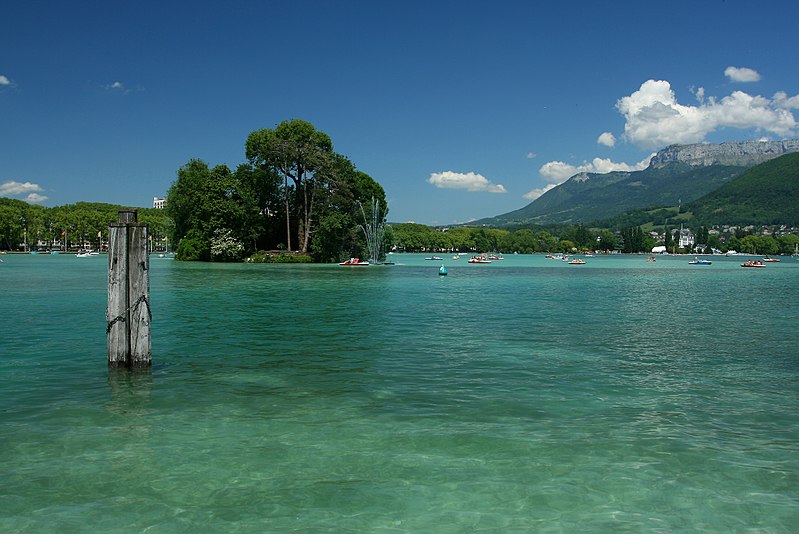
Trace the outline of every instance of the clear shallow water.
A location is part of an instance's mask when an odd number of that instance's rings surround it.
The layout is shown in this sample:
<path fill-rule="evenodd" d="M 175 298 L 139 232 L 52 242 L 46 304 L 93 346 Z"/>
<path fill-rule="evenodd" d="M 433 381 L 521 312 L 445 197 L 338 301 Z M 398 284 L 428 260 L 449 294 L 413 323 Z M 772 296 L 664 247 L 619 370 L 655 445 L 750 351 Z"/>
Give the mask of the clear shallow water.
<path fill-rule="evenodd" d="M 417 255 L 394 255 L 397 265 L 368 267 L 188 264 L 151 258 L 154 366 L 151 373 L 108 372 L 105 341 L 106 258 L 5 255 L 0 274 L 0 532 L 20 531 L 425 532 L 795 531 L 799 515 L 799 263 L 789 258 L 760 270 L 739 268 L 742 259 L 714 259 L 713 266 L 689 266 L 688 258 L 596 257 L 579 267 L 537 256 L 511 256 L 487 266 L 445 259 L 450 276 L 437 277 L 437 264 Z"/>

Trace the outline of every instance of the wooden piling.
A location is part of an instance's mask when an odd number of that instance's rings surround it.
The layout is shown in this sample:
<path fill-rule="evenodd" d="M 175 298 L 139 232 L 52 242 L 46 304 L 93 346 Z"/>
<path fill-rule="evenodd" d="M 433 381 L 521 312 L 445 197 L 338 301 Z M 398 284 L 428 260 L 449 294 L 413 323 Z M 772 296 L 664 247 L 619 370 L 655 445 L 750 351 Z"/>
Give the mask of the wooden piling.
<path fill-rule="evenodd" d="M 137 223 L 137 210 L 119 210 L 119 222 L 109 225 L 107 334 L 108 348 L 108 367 L 145 368 L 151 366 L 151 348 L 150 327 L 151 319 L 149 281 L 149 258 L 147 252 L 147 224 Z"/>

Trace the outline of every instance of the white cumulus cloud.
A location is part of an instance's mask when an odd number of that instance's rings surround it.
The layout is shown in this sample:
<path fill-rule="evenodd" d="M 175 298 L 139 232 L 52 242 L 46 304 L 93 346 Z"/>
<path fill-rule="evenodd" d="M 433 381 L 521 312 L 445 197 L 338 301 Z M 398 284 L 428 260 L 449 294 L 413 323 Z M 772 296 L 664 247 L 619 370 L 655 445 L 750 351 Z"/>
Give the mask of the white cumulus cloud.
<path fill-rule="evenodd" d="M 799 125 L 790 110 L 799 106 L 799 95 L 790 98 L 784 93 L 777 93 L 772 100 L 761 96 L 753 96 L 739 90 L 719 100 L 714 97 L 708 97 L 697 106 L 683 105 L 678 102 L 669 82 L 661 80 L 648 80 L 642 84 L 638 90 L 618 100 L 617 108 L 626 120 L 624 139 L 646 148 L 657 148 L 676 143 L 685 144 L 702 142 L 709 133 L 721 128 L 755 129 L 786 137 L 794 135 Z"/>
<path fill-rule="evenodd" d="M 40 192 L 44 190 L 37 184 L 29 182 L 25 182 L 23 183 L 15 181 L 8 181 L 0 184 L 0 196 L 14 196 L 29 193 Z"/>
<path fill-rule="evenodd" d="M 622 162 L 615 162 L 607 158 L 595 158 L 590 162 L 584 162 L 579 165 L 573 165 L 560 161 L 552 161 L 544 164 L 539 170 L 539 174 L 548 181 L 558 184 L 579 173 L 585 172 L 592 173 L 606 173 L 614 171 L 626 171 L 630 172 L 645 169 L 648 165 L 653 153 L 641 161 L 635 164 L 629 164 Z"/>
<path fill-rule="evenodd" d="M 614 147 L 616 142 L 615 136 L 610 132 L 604 132 L 597 138 L 597 143 L 609 147 Z"/>
<path fill-rule="evenodd" d="M 539 174 L 547 181 L 551 183 L 544 187 L 531 190 L 522 197 L 528 200 L 533 200 L 579 173 L 606 173 L 614 171 L 625 171 L 630 172 L 646 169 L 654 153 L 634 165 L 621 162 L 615 162 L 607 158 L 595 158 L 589 162 L 584 162 L 579 165 L 573 165 L 560 161 L 553 161 L 545 163 L 539 170 Z"/>
<path fill-rule="evenodd" d="M 464 189 L 468 191 L 476 192 L 506 193 L 505 187 L 500 184 L 494 184 L 483 176 L 474 172 L 464 173 L 459 173 L 451 171 L 445 171 L 438 173 L 431 173 L 427 182 L 441 189 Z"/>
<path fill-rule="evenodd" d="M 25 197 L 25 201 L 29 203 L 40 203 L 46 201 L 49 197 L 35 193 L 31 193 Z"/>
<path fill-rule="evenodd" d="M 542 188 L 538 188 L 534 189 L 523 195 L 523 198 L 527 200 L 534 200 L 546 193 L 548 191 L 554 188 L 560 184 L 549 184 Z"/>
<path fill-rule="evenodd" d="M 4 75 L 0 75 L 0 85 L 10 85 L 11 83 L 11 81 Z"/>
<path fill-rule="evenodd" d="M 732 82 L 756 82 L 761 79 L 761 75 L 756 71 L 752 69 L 744 67 L 741 68 L 730 66 L 725 69 L 724 73 Z"/>
<path fill-rule="evenodd" d="M 784 92 L 781 91 L 774 94 L 773 101 L 776 108 L 788 110 L 793 109 L 799 109 L 799 95 L 797 95 L 790 97 Z"/>

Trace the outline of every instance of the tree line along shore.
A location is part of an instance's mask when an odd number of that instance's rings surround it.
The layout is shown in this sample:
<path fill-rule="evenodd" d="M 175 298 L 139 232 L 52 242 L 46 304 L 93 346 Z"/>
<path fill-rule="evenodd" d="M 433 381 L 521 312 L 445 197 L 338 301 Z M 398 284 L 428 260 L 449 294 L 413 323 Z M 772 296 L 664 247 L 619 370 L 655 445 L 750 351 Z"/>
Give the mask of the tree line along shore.
<path fill-rule="evenodd" d="M 275 128 L 252 131 L 244 143 L 246 161 L 233 169 L 225 165 L 211 165 L 200 159 L 192 159 L 180 168 L 166 195 L 165 209 L 137 208 L 139 221 L 148 225 L 150 252 L 175 252 L 177 260 L 238 261 L 337 262 L 350 257 L 367 257 L 367 219 L 386 225 L 379 251 L 432 252 L 477 252 L 532 253 L 590 251 L 650 252 L 657 244 L 674 253 L 753 251 L 764 254 L 792 254 L 799 244 L 799 230 L 781 225 L 757 226 L 698 226 L 684 228 L 681 209 L 669 216 L 660 227 L 622 217 L 596 224 L 520 225 L 505 228 L 458 226 L 437 228 L 413 223 L 386 223 L 388 211 L 385 192 L 377 181 L 356 167 L 349 158 L 334 151 L 331 138 L 306 121 L 294 119 L 281 122 Z M 107 246 L 109 224 L 117 221 L 118 204 L 83 202 L 54 207 L 45 207 L 10 198 L 0 198 L 0 250 L 22 252 L 56 250 L 71 252 L 88 248 L 103 252 Z M 686 230 L 693 237 L 689 240 L 680 239 Z"/>

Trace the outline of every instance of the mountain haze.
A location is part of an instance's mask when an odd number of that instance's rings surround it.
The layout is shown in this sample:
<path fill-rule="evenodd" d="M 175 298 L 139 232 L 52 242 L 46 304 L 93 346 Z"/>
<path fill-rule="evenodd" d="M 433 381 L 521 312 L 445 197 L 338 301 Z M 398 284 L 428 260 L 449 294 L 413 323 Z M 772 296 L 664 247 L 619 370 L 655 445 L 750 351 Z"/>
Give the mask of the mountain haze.
<path fill-rule="evenodd" d="M 713 144 L 671 145 L 654 155 L 647 169 L 632 172 L 618 171 L 603 174 L 593 173 L 580 173 L 554 188 L 523 208 L 498 216 L 473 222 L 472 225 L 502 226 L 516 224 L 546 224 L 583 223 L 607 218 L 628 210 L 652 206 L 672 206 L 693 201 L 719 188 L 753 166 L 789 153 L 799 152 L 799 139 L 773 142 L 750 141 Z"/>

